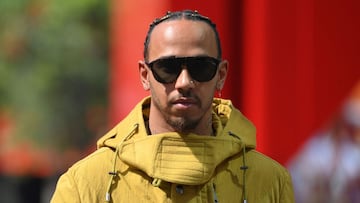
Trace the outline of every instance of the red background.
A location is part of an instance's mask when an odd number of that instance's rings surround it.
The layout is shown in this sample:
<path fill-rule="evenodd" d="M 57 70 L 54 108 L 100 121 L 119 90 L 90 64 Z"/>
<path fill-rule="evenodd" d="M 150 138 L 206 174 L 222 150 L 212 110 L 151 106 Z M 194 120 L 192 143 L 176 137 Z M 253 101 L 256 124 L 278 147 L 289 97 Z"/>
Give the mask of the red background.
<path fill-rule="evenodd" d="M 210 17 L 217 25 L 222 43 L 224 56 L 230 63 L 230 73 L 221 97 L 232 99 L 235 106 L 239 108 L 257 127 L 258 150 L 285 164 L 311 134 L 325 123 L 338 109 L 343 100 L 360 77 L 360 1 L 354 0 L 341 1 L 337 0 L 316 1 L 310 0 L 230 0 L 226 1 L 210 0 L 205 1 L 183 0 L 153 1 L 143 0 L 113 0 L 111 7 L 111 61 L 110 84 L 110 118 L 112 126 L 122 119 L 146 93 L 142 88 L 139 78 L 137 62 L 142 59 L 143 43 L 149 25 L 154 18 L 163 16 L 167 10 L 192 9 Z"/>

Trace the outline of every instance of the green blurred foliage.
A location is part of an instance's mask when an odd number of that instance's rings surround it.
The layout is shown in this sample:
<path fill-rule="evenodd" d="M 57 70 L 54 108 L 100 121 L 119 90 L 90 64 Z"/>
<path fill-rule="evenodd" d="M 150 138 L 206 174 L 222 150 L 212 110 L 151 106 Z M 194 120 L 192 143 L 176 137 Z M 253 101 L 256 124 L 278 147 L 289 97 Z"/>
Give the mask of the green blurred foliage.
<path fill-rule="evenodd" d="M 105 123 L 106 117 L 101 109 L 106 109 L 107 101 L 108 65 L 108 2 L 103 0 L 67 0 L 63 1 L 41 0 L 0 0 L 0 113 L 6 111 L 15 125 L 14 139 L 31 141 L 38 147 L 50 147 L 60 151 L 70 147 L 85 147 L 91 142 L 92 144 L 98 126 L 88 126 L 92 125 L 101 125 Z M 89 118 L 89 116 L 99 116 L 99 118 Z"/>

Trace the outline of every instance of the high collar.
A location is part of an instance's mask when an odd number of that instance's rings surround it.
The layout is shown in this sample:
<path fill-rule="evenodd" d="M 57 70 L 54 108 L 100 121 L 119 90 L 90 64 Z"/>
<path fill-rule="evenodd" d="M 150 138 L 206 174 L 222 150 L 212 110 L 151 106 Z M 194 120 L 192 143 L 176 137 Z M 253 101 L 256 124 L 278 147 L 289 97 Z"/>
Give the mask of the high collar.
<path fill-rule="evenodd" d="M 214 99 L 213 106 L 213 125 L 216 129 L 216 136 L 201 136 L 194 134 L 183 135 L 175 132 L 156 134 L 148 136 L 144 120 L 144 116 L 148 116 L 150 105 L 150 98 L 148 97 L 138 104 L 129 115 L 107 134 L 98 140 L 98 147 L 109 147 L 114 149 L 118 152 L 120 159 L 130 166 L 137 168 L 145 172 L 151 177 L 175 183 L 192 185 L 202 183 L 208 181 L 211 177 L 216 167 L 224 160 L 236 154 L 241 152 L 244 147 L 249 148 L 255 148 L 255 128 L 238 110 L 234 108 L 229 100 L 218 99 Z"/>

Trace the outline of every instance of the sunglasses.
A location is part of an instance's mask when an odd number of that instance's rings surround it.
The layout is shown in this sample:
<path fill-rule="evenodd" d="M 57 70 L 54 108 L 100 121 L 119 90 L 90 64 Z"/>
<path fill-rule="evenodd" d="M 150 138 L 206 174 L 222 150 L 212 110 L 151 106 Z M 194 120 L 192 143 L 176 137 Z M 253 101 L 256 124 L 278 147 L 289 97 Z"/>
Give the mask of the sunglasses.
<path fill-rule="evenodd" d="M 159 82 L 165 84 L 172 83 L 176 81 L 181 72 L 183 68 L 186 68 L 189 73 L 191 78 L 199 82 L 206 82 L 211 80 L 215 76 L 220 60 L 212 57 L 204 56 L 200 56 L 196 57 L 175 57 L 161 58 L 153 61 L 149 63 L 146 63 L 153 73 L 155 79 Z"/>

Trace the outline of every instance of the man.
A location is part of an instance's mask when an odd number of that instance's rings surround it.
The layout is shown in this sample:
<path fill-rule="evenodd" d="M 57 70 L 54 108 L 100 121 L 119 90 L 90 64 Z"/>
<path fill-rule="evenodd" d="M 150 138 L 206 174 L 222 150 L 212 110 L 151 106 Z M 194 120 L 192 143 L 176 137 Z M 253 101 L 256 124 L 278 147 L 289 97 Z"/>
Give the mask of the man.
<path fill-rule="evenodd" d="M 146 91 L 150 91 L 151 97 L 146 98 L 137 105 L 130 114 L 113 129 L 98 141 L 98 150 L 71 167 L 59 180 L 52 202 L 216 202 L 245 202 L 256 203 L 279 202 L 293 202 L 291 179 L 287 171 L 279 164 L 255 150 L 255 128 L 228 100 L 213 98 L 216 91 L 222 90 L 227 74 L 228 62 L 221 59 L 221 48 L 218 33 L 212 21 L 195 11 L 181 11 L 167 14 L 163 17 L 154 21 L 151 25 L 145 41 L 144 60 L 139 62 L 139 71 L 143 87 Z"/>

